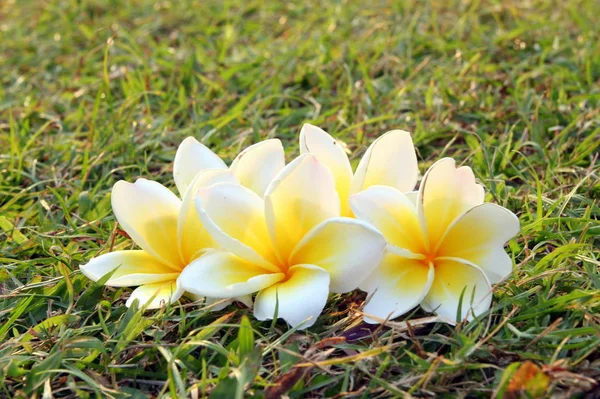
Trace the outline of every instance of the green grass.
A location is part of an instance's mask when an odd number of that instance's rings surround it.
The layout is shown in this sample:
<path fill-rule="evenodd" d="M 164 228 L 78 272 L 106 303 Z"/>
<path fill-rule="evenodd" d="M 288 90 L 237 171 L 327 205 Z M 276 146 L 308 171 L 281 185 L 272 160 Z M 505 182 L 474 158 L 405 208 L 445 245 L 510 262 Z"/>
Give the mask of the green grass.
<path fill-rule="evenodd" d="M 261 1 L 192 2 L 135 0 L 67 0 L 33 1 L 6 0 L 0 3 L 0 397 L 161 397 L 235 397 L 272 394 L 277 381 L 290 398 L 311 397 L 487 397 L 501 395 L 519 362 L 532 360 L 551 376 L 547 396 L 582 397 L 600 380 L 600 184 L 598 160 L 600 137 L 600 8 L 596 1 L 437 1 L 388 3 L 376 1 L 310 2 L 263 6 Z M 335 341 L 359 322 L 364 293 L 334 295 L 316 325 L 304 333 L 291 330 L 282 322 L 256 322 L 246 308 L 231 306 L 217 313 L 187 301 L 154 313 L 123 306 L 131 289 L 101 287 L 82 276 L 78 266 L 113 247 L 131 248 L 131 241 L 120 234 L 110 207 L 110 190 L 115 181 L 148 177 L 173 187 L 172 162 L 179 141 L 191 134 L 230 161 L 245 146 L 271 136 L 283 139 L 290 160 L 297 152 L 297 136 L 304 121 L 317 124 L 347 143 L 355 163 L 374 137 L 398 127 L 413 132 L 422 172 L 440 156 L 451 156 L 471 166 L 488 191 L 487 198 L 518 213 L 523 230 L 507 247 L 516 262 L 514 273 L 495 289 L 493 309 L 478 321 L 455 328 L 444 324 L 383 328 L 359 340 Z M 420 310 L 405 317 L 411 320 L 429 316 Z M 316 362 L 315 367 L 293 368 L 294 364 Z"/>

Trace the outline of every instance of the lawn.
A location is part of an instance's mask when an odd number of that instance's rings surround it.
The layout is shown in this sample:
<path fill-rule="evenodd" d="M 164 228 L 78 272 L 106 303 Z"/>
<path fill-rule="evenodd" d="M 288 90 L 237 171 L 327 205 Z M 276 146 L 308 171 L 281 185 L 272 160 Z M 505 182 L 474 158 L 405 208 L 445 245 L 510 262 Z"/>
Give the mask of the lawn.
<path fill-rule="evenodd" d="M 600 6 L 595 0 L 531 1 L 322 2 L 264 3 L 260 1 L 41 0 L 37 1 L 3 0 L 0 4 L 0 398 L 147 397 L 169 398 L 313 397 L 568 397 L 597 398 L 600 394 L 600 166 Z M 232 305 L 217 313 L 189 299 L 154 312 L 124 307 L 131 288 L 105 288 L 82 275 L 78 266 L 111 249 L 132 249 L 132 242 L 119 227 L 111 211 L 110 192 L 115 181 L 147 177 L 173 188 L 172 163 L 178 143 L 192 135 L 230 162 L 241 149 L 262 139 L 277 137 L 283 140 L 289 161 L 298 153 L 298 132 L 305 121 L 320 126 L 346 144 L 355 165 L 374 138 L 391 129 L 409 130 L 417 147 L 421 173 L 443 155 L 470 166 L 486 188 L 486 198 L 517 213 L 522 231 L 506 248 L 516 263 L 511 277 L 495 287 L 493 308 L 480 319 L 454 327 L 441 323 L 424 323 L 431 315 L 418 309 L 386 326 L 365 331 L 360 312 L 367 295 L 361 292 L 333 296 L 317 323 L 305 332 L 291 329 L 283 322 L 258 322 L 244 305 Z"/>

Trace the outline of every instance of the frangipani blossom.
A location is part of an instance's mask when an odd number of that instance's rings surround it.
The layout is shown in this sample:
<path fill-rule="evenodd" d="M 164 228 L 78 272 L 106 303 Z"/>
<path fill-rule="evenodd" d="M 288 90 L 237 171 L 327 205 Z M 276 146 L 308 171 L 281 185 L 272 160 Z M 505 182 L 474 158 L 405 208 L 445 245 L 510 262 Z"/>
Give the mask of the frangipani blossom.
<path fill-rule="evenodd" d="M 434 164 L 425 175 L 416 197 L 405 194 L 391 187 L 374 186 L 352 196 L 350 200 L 352 208 L 357 218 L 370 222 L 383 233 L 388 243 L 386 253 L 379 267 L 360 287 L 371 296 L 363 310 L 367 314 L 382 319 L 398 317 L 420 304 L 426 311 L 433 311 L 450 321 L 456 320 L 460 299 L 462 294 L 461 319 L 468 319 L 489 309 L 491 302 L 491 285 L 504 279 L 512 271 L 512 261 L 503 248 L 506 242 L 519 233 L 519 220 L 512 212 L 500 206 L 484 202 L 484 191 L 482 186 L 476 183 L 472 170 L 468 167 L 456 168 L 454 159 L 446 158 Z M 365 321 L 372 323 L 378 322 L 366 316 Z"/>
<path fill-rule="evenodd" d="M 341 205 L 341 215 L 346 216 L 352 216 L 348 200 L 350 195 L 361 191 L 373 185 L 381 185 L 393 187 L 403 192 L 408 192 L 414 189 L 417 182 L 419 172 L 416 154 L 410 133 L 400 130 L 393 130 L 384 134 L 372 143 L 362 158 L 354 174 L 348 157 L 342 145 L 322 129 L 306 123 L 301 129 L 300 138 L 300 154 L 309 153 L 314 155 L 331 170 L 335 178 L 337 191 L 340 197 Z"/>
<path fill-rule="evenodd" d="M 238 155 L 229 169 L 216 154 L 192 137 L 188 137 L 179 146 L 175 157 L 173 177 L 183 200 L 179 199 L 167 188 L 156 182 L 140 179 L 133 184 L 123 181 L 117 182 L 113 188 L 111 200 L 114 213 L 120 224 L 141 250 L 118 251 L 102 255 L 81 266 L 82 273 L 94 281 L 118 268 L 105 284 L 109 286 L 138 286 L 125 304 L 129 306 L 137 297 L 143 305 L 155 296 L 146 308 L 152 309 L 160 307 L 162 303 L 174 303 L 185 293 L 178 280 L 182 270 L 192 261 L 218 245 L 210 235 L 206 232 L 196 214 L 193 197 L 198 188 L 220 182 L 243 184 L 259 193 L 263 192 L 274 175 L 283 168 L 285 162 L 283 148 L 278 139 L 266 140 L 247 148 Z M 225 302 L 213 310 L 227 306 Z M 235 298 L 247 303 L 247 298 Z M 207 297 L 207 304 L 213 300 Z"/>
<path fill-rule="evenodd" d="M 370 274 L 380 261 L 385 245 L 385 239 L 377 230 L 365 222 L 340 216 L 340 203 L 332 173 L 312 155 L 307 154 L 296 159 L 284 168 L 268 186 L 263 199 L 256 193 L 240 185 L 222 183 L 197 190 L 196 206 L 203 225 L 226 251 L 214 251 L 192 262 L 183 272 L 180 279 L 188 292 L 211 297 L 228 298 L 257 293 L 254 306 L 254 316 L 260 320 L 272 319 L 276 313 L 294 327 L 306 321 L 302 328 L 310 327 L 324 308 L 329 292 L 342 293 L 353 290 Z"/>
<path fill-rule="evenodd" d="M 285 165 L 285 156 L 283 147 L 279 139 L 268 139 L 248 147 L 236 157 L 229 168 L 241 184 L 256 192 L 259 196 L 263 196 L 266 189 L 274 176 L 278 174 Z M 203 170 L 212 169 L 227 169 L 226 165 L 218 155 L 192 137 L 187 137 L 179 146 L 175 157 L 173 174 L 179 193 L 183 196 L 197 174 Z"/>
<path fill-rule="evenodd" d="M 213 169 L 200 172 L 192 182 L 182 201 L 168 189 L 157 182 L 141 179 L 132 184 L 124 181 L 117 182 L 113 187 L 111 201 L 114 214 L 120 225 L 141 249 L 115 251 L 91 259 L 89 263 L 80 267 L 82 273 L 93 281 L 97 281 L 107 274 L 116 269 L 105 285 L 114 287 L 137 286 L 125 304 L 129 307 L 136 298 L 149 309 L 159 308 L 164 303 L 173 303 L 183 295 L 184 291 L 178 279 L 184 267 L 208 250 L 218 245 L 205 230 L 197 217 L 193 202 L 193 194 L 198 188 L 221 182 L 232 184 L 239 184 L 231 171 Z"/>

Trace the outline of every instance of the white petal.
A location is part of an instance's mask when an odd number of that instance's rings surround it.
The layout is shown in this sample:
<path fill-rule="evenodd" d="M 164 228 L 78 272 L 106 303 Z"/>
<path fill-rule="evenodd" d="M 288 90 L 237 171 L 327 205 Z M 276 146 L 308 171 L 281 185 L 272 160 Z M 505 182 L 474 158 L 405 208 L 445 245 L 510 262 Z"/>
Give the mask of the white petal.
<path fill-rule="evenodd" d="M 196 209 L 204 227 L 222 247 L 249 262 L 278 273 L 280 269 L 274 265 L 278 263 L 267 228 L 264 213 L 264 202 L 256 193 L 243 186 L 224 183 L 220 183 L 210 187 L 198 189 L 196 197 Z"/>
<path fill-rule="evenodd" d="M 423 230 L 418 218 L 416 207 L 405 194 L 394 188 L 385 186 L 373 186 L 361 192 L 354 194 L 350 197 L 350 203 L 353 211 L 357 218 L 372 224 L 381 232 L 389 243 L 399 248 L 405 249 L 415 253 L 425 253 L 426 245 Z"/>
<path fill-rule="evenodd" d="M 241 303 L 245 305 L 246 307 L 251 308 L 253 307 L 253 299 L 251 294 L 247 295 L 240 296 L 233 298 L 233 300 Z"/>
<path fill-rule="evenodd" d="M 352 192 L 356 193 L 374 185 L 381 185 L 393 187 L 403 192 L 407 192 L 415 188 L 418 176 L 418 164 L 415 150 L 410 133 L 402 130 L 394 130 L 386 133 L 373 142 L 364 155 L 359 164 L 355 173 L 352 184 Z"/>
<path fill-rule="evenodd" d="M 178 239 L 179 247 L 184 264 L 188 264 L 192 260 L 201 254 L 201 251 L 208 248 L 216 248 L 217 244 L 204 227 L 199 217 L 195 208 L 195 195 L 198 189 L 202 187 L 207 187 L 217 183 L 224 182 L 234 184 L 238 182 L 235 177 L 228 169 L 207 169 L 197 174 L 183 198 L 178 220 Z"/>
<path fill-rule="evenodd" d="M 409 311 L 421 303 L 428 292 L 434 279 L 434 270 L 433 265 L 426 266 L 421 260 L 406 259 L 391 253 L 386 253 L 379 267 L 362 286 L 369 294 L 364 310 L 365 315 L 364 322 L 375 324 L 381 322 L 367 316 L 374 316 L 380 319 L 393 319 Z"/>
<path fill-rule="evenodd" d="M 217 298 L 206 297 L 205 300 L 204 306 L 212 306 L 210 310 L 211 312 L 215 312 L 220 311 L 224 309 L 228 306 L 233 303 L 233 299 Z M 219 304 L 212 305 L 216 303 L 218 303 Z"/>
<path fill-rule="evenodd" d="M 362 281 L 375 269 L 381 260 L 386 243 L 384 238 L 376 229 L 365 223 L 354 219 L 338 217 L 324 221 L 309 232 L 295 249 L 290 258 L 289 265 L 308 264 L 315 265 L 327 271 L 331 276 L 330 291 L 337 293 L 345 293 L 357 288 Z"/>
<path fill-rule="evenodd" d="M 476 266 L 465 261 L 460 261 L 446 259 L 442 260 L 435 259 L 435 277 L 432 285 L 422 304 L 424 309 L 431 310 L 450 321 L 456 321 L 461 294 L 462 298 L 460 321 L 465 318 L 472 320 L 474 314 L 478 315 L 489 309 L 492 298 L 491 286 L 482 270 Z"/>
<path fill-rule="evenodd" d="M 228 252 L 211 251 L 195 260 L 184 269 L 179 279 L 185 290 L 193 294 L 217 298 L 231 298 L 251 294 L 270 286 L 281 280 L 286 276 L 282 273 L 273 273 L 246 261 Z"/>
<path fill-rule="evenodd" d="M 170 281 L 174 280 L 178 277 L 179 273 L 172 268 L 164 264 L 145 252 L 140 250 L 128 250 L 108 253 L 92 259 L 87 264 L 80 267 L 81 273 L 93 281 L 97 281 L 107 274 L 117 269 L 104 285 L 117 287 L 134 286 L 164 281 Z"/>
<path fill-rule="evenodd" d="M 335 179 L 336 187 L 341 203 L 341 215 L 346 216 L 350 216 L 347 200 L 350 193 L 352 177 L 352 169 L 347 155 L 344 149 L 343 144 L 337 141 L 330 135 L 323 130 L 315 126 L 305 123 L 300 132 L 300 153 L 303 154 L 309 153 L 317 157 L 318 160 L 330 169 Z"/>
<path fill-rule="evenodd" d="M 273 319 L 277 305 L 277 315 L 294 327 L 301 325 L 301 328 L 307 328 L 313 325 L 322 311 L 326 303 L 329 291 L 329 273 L 318 267 L 310 265 L 297 265 L 290 268 L 288 272 L 288 279 L 260 291 L 256 298 L 254 308 L 254 315 L 259 320 Z"/>
<path fill-rule="evenodd" d="M 139 179 L 133 184 L 123 181 L 117 182 L 113 187 L 111 200 L 113 211 L 122 228 L 126 231 L 136 244 L 151 255 L 178 270 L 181 270 L 181 261 L 179 253 L 177 238 L 177 224 L 181 202 L 169 189 L 156 182 L 143 179 Z"/>
<path fill-rule="evenodd" d="M 134 290 L 126 302 L 126 306 L 129 307 L 135 299 L 139 299 L 139 307 L 143 306 L 147 304 L 147 309 L 157 309 L 176 302 L 183 295 L 184 291 L 177 281 L 173 280 L 173 281 L 155 283 L 142 285 Z"/>
<path fill-rule="evenodd" d="M 226 169 L 226 165 L 218 156 L 205 146 L 192 137 L 187 137 L 180 145 L 177 150 L 174 161 L 174 165 L 173 174 L 176 185 L 181 196 L 183 197 L 189 186 L 198 173 L 206 169 Z"/>
<path fill-rule="evenodd" d="M 231 165 L 230 169 L 238 179 L 241 184 L 249 188 L 262 197 L 265 192 L 267 187 L 276 175 L 282 170 L 285 165 L 285 156 L 283 147 L 279 139 L 268 139 L 247 148 L 238 155 Z"/>
<path fill-rule="evenodd" d="M 210 309 L 211 312 L 216 312 L 224 309 L 231 304 L 236 301 L 240 302 L 248 307 L 252 307 L 252 295 L 246 295 L 238 297 L 230 298 L 219 298 L 207 297 L 200 295 L 194 294 L 186 291 L 185 296 L 191 300 L 195 302 L 202 300 L 205 302 L 202 305 L 203 307 L 212 306 Z M 219 304 L 212 305 L 216 303 Z"/>
<path fill-rule="evenodd" d="M 436 246 L 451 223 L 461 214 L 467 210 L 483 202 L 483 188 L 476 181 L 471 169 L 467 167 L 456 168 L 455 161 L 450 158 L 445 158 L 435 163 L 426 173 L 421 184 L 417 202 L 419 212 L 422 222 L 426 224 L 427 235 L 432 248 Z"/>
<path fill-rule="evenodd" d="M 506 253 L 503 248 L 507 241 L 519 233 L 520 228 L 519 220 L 514 213 L 498 205 L 487 203 L 475 207 L 467 211 L 456 219 L 454 223 L 449 227 L 436 252 L 438 256 L 460 258 L 464 259 L 479 266 L 486 274 L 492 284 L 499 282 L 511 273 L 513 263 L 511 258 Z"/>
<path fill-rule="evenodd" d="M 405 195 L 415 206 L 416 208 L 417 204 L 418 195 L 418 191 L 419 190 L 415 191 L 406 192 Z"/>
<path fill-rule="evenodd" d="M 470 207 L 484 203 L 485 191 L 482 185 L 476 183 L 476 179 L 471 168 L 467 166 L 462 166 L 456 169 L 457 180 L 463 197 L 463 201 L 467 204 L 466 206 Z"/>
<path fill-rule="evenodd" d="M 312 155 L 306 154 L 297 158 L 284 168 L 269 186 L 265 195 L 265 215 L 270 233 L 281 261 L 288 259 L 292 251 L 302 238 L 314 227 L 325 220 L 340 215 L 340 204 L 331 172 Z"/>

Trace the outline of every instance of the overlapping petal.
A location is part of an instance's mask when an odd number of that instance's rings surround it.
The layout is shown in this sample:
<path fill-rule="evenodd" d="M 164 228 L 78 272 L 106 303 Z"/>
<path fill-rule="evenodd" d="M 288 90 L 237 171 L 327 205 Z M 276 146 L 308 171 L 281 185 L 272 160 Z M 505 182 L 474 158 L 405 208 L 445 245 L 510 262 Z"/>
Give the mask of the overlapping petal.
<path fill-rule="evenodd" d="M 288 270 L 288 278 L 261 291 L 256 297 L 254 307 L 254 315 L 259 320 L 273 319 L 277 310 L 277 316 L 283 319 L 293 327 L 302 324 L 302 328 L 307 328 L 313 325 L 322 311 L 326 303 L 329 291 L 330 276 L 328 272 L 313 265 L 295 265 Z"/>
<path fill-rule="evenodd" d="M 484 271 L 492 284 L 496 283 L 504 279 L 512 270 L 512 260 L 503 249 L 504 245 L 519 232 L 519 220 L 512 212 L 500 206 L 488 202 L 474 207 L 463 214 L 449 227 L 445 235 L 440 242 L 437 250 L 438 256 L 461 258 L 477 265 Z"/>
<path fill-rule="evenodd" d="M 93 281 L 98 281 L 107 274 L 115 270 L 114 272 L 105 284 L 109 286 L 119 287 L 132 286 L 165 281 L 175 280 L 179 273 L 142 250 L 126 250 L 124 251 L 117 251 L 101 255 L 90 260 L 90 262 L 80 267 L 81 272 L 87 277 Z"/>
<path fill-rule="evenodd" d="M 135 288 L 126 302 L 127 307 L 131 306 L 134 300 L 139 300 L 139 305 L 142 306 L 146 305 L 146 309 L 157 309 L 177 301 L 183 295 L 184 291 L 176 279 L 171 281 L 154 283 L 150 284 L 146 284 Z"/>
<path fill-rule="evenodd" d="M 316 265 L 328 272 L 331 278 L 330 287 L 331 292 L 344 293 L 354 289 L 376 268 L 380 261 L 386 244 L 385 238 L 376 229 L 361 221 L 349 218 L 338 217 L 329 219 L 316 226 L 305 236 L 290 256 L 289 264 L 309 264 Z"/>
<path fill-rule="evenodd" d="M 325 220 L 340 215 L 340 203 L 338 195 L 335 189 L 335 183 L 332 175 L 328 168 L 321 163 L 312 155 L 306 154 L 297 158 L 284 168 L 280 174 L 270 184 L 265 195 L 265 215 L 268 228 L 278 253 L 280 261 L 285 262 L 301 239 L 314 227 Z"/>
<path fill-rule="evenodd" d="M 179 279 L 185 290 L 194 294 L 220 298 L 230 298 L 242 296 L 254 293 L 272 285 L 284 279 L 285 275 L 281 273 L 274 273 L 247 261 L 229 252 L 211 251 L 195 260 L 184 269 Z"/>
<path fill-rule="evenodd" d="M 113 211 L 122 228 L 126 231 L 137 245 L 157 259 L 170 266 L 179 272 L 181 259 L 179 255 L 177 237 L 177 226 L 181 201 L 167 188 L 156 182 L 143 179 L 139 179 L 133 184 L 123 181 L 119 181 L 114 185 L 111 198 Z"/>
<path fill-rule="evenodd" d="M 409 311 L 421 303 L 429 291 L 434 279 L 435 272 L 432 264 L 426 265 L 421 260 L 407 259 L 387 251 L 378 269 L 362 284 L 361 288 L 370 294 L 364 309 L 366 323 L 378 323 L 382 320 L 370 319 L 369 315 L 374 316 L 380 319 L 395 318 Z"/>
<path fill-rule="evenodd" d="M 283 147 L 279 139 L 269 139 L 248 147 L 237 156 L 231 165 L 230 169 L 238 179 L 241 184 L 250 189 L 262 197 L 271 181 L 285 166 L 285 156 Z"/>
<path fill-rule="evenodd" d="M 352 188 L 353 193 L 359 192 L 369 187 L 376 185 L 390 186 L 403 192 L 407 192 L 414 189 L 418 178 L 418 164 L 413 142 L 410 133 L 402 130 L 393 130 L 384 134 L 372 143 L 362 158 L 353 177 Z"/>
<path fill-rule="evenodd" d="M 176 153 L 174 163 L 173 176 L 180 195 L 183 197 L 191 183 L 199 172 L 208 169 L 226 169 L 226 165 L 221 158 L 204 145 L 199 142 L 193 137 L 187 137 L 179 146 Z"/>
<path fill-rule="evenodd" d="M 233 184 L 237 184 L 237 180 L 231 171 L 224 169 L 207 169 L 197 174 L 184 196 L 179 213 L 177 233 L 179 247 L 182 259 L 186 264 L 201 254 L 204 249 L 218 247 L 216 242 L 202 224 L 197 214 L 195 207 L 194 198 L 199 188 L 210 186 L 221 182 Z"/>
<path fill-rule="evenodd" d="M 461 214 L 467 210 L 483 202 L 484 194 L 483 187 L 475 182 L 475 178 L 470 168 L 466 167 L 457 168 L 454 160 L 450 158 L 444 158 L 433 165 L 425 175 L 421 184 L 417 201 L 420 216 L 425 224 L 428 240 L 434 246 L 441 238 L 452 222 Z"/>
<path fill-rule="evenodd" d="M 266 225 L 263 199 L 251 190 L 240 185 L 223 183 L 219 183 L 212 186 L 198 189 L 196 197 L 196 209 L 204 227 L 222 247 L 247 261 L 275 272 L 279 272 L 279 268 L 275 266 L 277 260 Z"/>
<path fill-rule="evenodd" d="M 313 155 L 330 170 L 335 179 L 335 185 L 340 199 L 341 215 L 345 216 L 349 215 L 349 206 L 347 203 L 347 199 L 350 193 L 353 175 L 351 166 L 347 155 L 342 145 L 338 142 L 330 135 L 323 130 L 315 126 L 308 124 L 304 124 L 300 133 L 300 153 L 303 154 L 309 153 Z"/>
<path fill-rule="evenodd" d="M 422 306 L 425 310 L 434 312 L 450 321 L 456 321 L 460 302 L 461 308 L 460 321 L 466 318 L 470 320 L 489 309 L 492 299 L 491 286 L 483 271 L 477 266 L 466 261 L 455 259 L 436 260 L 435 277 L 428 294 L 422 302 Z"/>
<path fill-rule="evenodd" d="M 350 201 L 353 212 L 359 219 L 364 220 L 374 225 L 384 236 L 389 243 L 399 248 L 405 249 L 415 253 L 424 253 L 428 244 L 425 240 L 415 205 L 405 194 L 394 188 L 385 186 L 372 186 L 367 189 L 351 196 Z"/>

